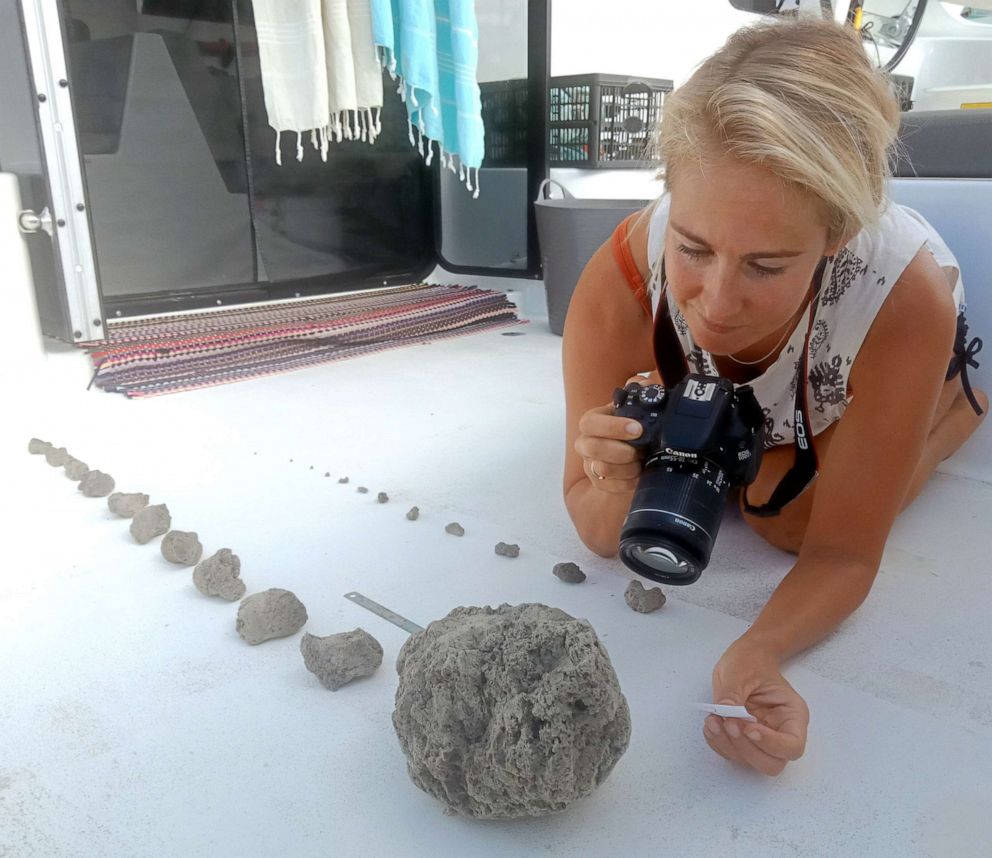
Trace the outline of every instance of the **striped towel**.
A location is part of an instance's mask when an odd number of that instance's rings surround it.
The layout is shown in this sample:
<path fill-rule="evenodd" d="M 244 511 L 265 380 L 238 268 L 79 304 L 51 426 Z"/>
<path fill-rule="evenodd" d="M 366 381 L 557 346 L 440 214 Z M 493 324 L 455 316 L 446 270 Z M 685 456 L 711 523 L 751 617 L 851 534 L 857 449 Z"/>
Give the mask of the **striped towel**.
<path fill-rule="evenodd" d="M 367 0 L 252 0 L 258 44 L 265 104 L 269 123 L 276 132 L 275 155 L 277 163 L 281 164 L 281 133 L 296 132 L 296 158 L 303 159 L 303 134 L 309 132 L 311 142 L 326 161 L 329 140 L 353 139 L 374 142 L 381 128 L 380 113 L 383 101 L 381 69 L 372 39 L 371 8 Z"/>
<path fill-rule="evenodd" d="M 407 106 L 410 139 L 430 164 L 434 155 L 432 144 L 436 145 L 444 166 L 456 172 L 476 198 L 479 193 L 479 173 L 484 153 L 484 133 L 477 76 L 478 58 L 478 28 L 473 0 L 372 0 L 373 41 L 380 50 L 382 62 L 394 78 Z M 419 143 L 415 139 L 415 131 L 419 133 Z"/>

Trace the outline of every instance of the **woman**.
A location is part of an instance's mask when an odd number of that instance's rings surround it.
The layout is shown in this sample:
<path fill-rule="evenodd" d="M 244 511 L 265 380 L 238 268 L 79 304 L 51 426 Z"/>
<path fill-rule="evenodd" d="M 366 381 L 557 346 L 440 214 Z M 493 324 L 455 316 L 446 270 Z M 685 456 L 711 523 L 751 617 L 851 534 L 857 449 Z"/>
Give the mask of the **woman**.
<path fill-rule="evenodd" d="M 983 391 L 964 390 L 959 369 L 974 360 L 965 353 L 964 295 L 956 261 L 944 242 L 919 214 L 884 199 L 889 154 L 899 122 L 899 108 L 884 77 L 871 66 L 854 32 L 831 23 L 801 19 L 740 30 L 667 100 L 658 138 L 666 170 L 666 195 L 620 229 L 592 258 L 574 292 L 564 332 L 567 433 L 564 491 L 567 508 L 583 543 L 602 556 L 616 555 L 620 530 L 642 467 L 636 451 L 626 442 L 641 433 L 639 425 L 612 415 L 612 390 L 652 366 L 652 317 L 665 299 L 691 369 L 751 385 L 766 415 L 766 450 L 757 479 L 747 490 L 750 504 L 764 504 L 794 461 L 793 403 L 806 335 L 811 326 L 806 392 L 820 476 L 776 517 L 759 518 L 742 511 L 748 525 L 769 542 L 799 556 L 750 629 L 729 647 L 712 672 L 713 701 L 746 706 L 759 722 L 707 716 L 703 735 L 716 753 L 767 774 L 776 774 L 804 752 L 809 714 L 805 702 L 780 673 L 784 660 L 824 638 L 861 604 L 872 585 L 893 520 L 915 498 L 933 470 L 975 431 L 989 402 Z"/>

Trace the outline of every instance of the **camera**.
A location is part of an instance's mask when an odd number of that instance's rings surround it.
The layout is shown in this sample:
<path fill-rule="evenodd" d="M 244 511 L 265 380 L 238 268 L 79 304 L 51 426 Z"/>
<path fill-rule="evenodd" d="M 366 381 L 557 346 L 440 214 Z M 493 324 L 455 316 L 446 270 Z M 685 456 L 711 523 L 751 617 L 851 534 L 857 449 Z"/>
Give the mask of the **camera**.
<path fill-rule="evenodd" d="M 757 475 L 764 446 L 764 414 L 750 386 L 735 387 L 728 379 L 702 374 L 688 374 L 674 387 L 633 383 L 614 391 L 614 414 L 639 421 L 643 430 L 639 437 L 627 443 L 644 452 L 643 470 L 620 534 L 620 556 L 625 565 L 643 577 L 662 583 L 685 586 L 696 581 L 707 565 L 722 520 L 726 497 L 731 486 L 750 484 Z"/>

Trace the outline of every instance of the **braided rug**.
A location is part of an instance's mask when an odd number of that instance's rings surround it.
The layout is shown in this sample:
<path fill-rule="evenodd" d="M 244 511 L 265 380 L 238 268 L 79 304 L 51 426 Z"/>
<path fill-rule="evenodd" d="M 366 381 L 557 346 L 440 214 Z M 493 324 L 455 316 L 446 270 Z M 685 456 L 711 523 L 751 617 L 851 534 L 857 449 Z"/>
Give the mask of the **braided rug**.
<path fill-rule="evenodd" d="M 129 397 L 148 397 L 230 383 L 419 343 L 424 343 L 523 323 L 504 293 L 471 287 L 417 284 L 341 296 L 315 298 L 149 317 L 108 320 L 106 342 L 81 344 L 89 350 L 95 369 L 93 383 L 106 391 L 122 393 Z"/>

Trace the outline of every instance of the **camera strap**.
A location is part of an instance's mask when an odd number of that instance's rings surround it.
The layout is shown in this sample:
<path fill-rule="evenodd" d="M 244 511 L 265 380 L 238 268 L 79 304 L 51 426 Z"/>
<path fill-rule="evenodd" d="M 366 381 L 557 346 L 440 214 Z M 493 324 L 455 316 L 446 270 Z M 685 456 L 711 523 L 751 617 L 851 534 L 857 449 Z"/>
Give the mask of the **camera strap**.
<path fill-rule="evenodd" d="M 656 365 L 664 388 L 670 389 L 681 382 L 689 373 L 689 369 L 682 345 L 673 323 L 667 298 L 667 280 L 665 272 L 664 256 L 662 255 L 659 281 L 662 291 L 659 302 L 659 308 L 655 319 L 653 331 L 653 348 Z"/>
<path fill-rule="evenodd" d="M 757 506 L 747 501 L 747 485 L 743 489 L 744 508 L 747 513 L 759 517 L 772 517 L 778 515 L 784 506 L 794 500 L 806 490 L 818 474 L 818 460 L 812 440 L 813 436 L 808 407 L 807 387 L 809 346 L 824 274 L 828 258 L 824 256 L 814 273 L 808 323 L 794 401 L 795 435 L 794 445 L 795 455 L 793 465 L 783 477 L 767 502 Z M 655 358 L 661 379 L 666 388 L 678 383 L 688 374 L 688 366 L 681 343 L 675 330 L 668 305 L 667 296 L 663 294 L 659 303 L 659 310 L 655 320 L 653 341 Z M 663 288 L 667 285 L 663 258 L 660 271 Z"/>

